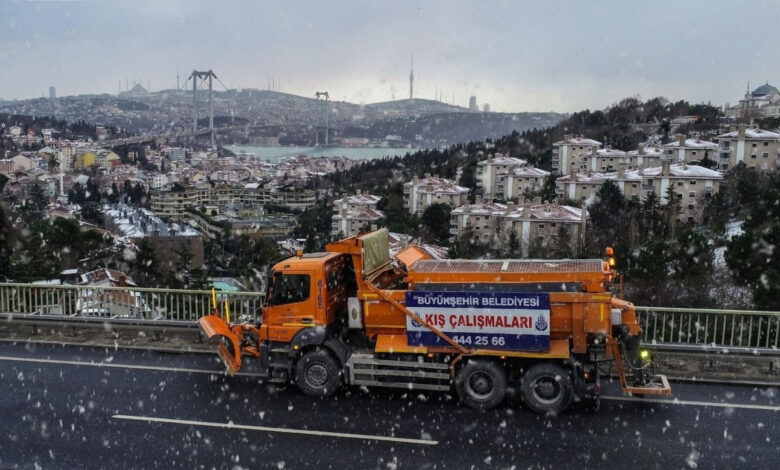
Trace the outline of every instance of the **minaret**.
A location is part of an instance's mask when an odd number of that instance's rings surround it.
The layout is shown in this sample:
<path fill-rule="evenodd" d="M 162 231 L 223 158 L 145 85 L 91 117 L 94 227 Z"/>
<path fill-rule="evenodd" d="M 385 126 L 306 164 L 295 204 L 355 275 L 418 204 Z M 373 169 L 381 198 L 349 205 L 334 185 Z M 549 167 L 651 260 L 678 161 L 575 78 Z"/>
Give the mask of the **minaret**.
<path fill-rule="evenodd" d="M 413 55 L 412 53 L 411 60 L 411 69 L 409 78 L 410 84 L 410 101 L 413 100 L 413 83 L 414 79 L 413 70 Z"/>

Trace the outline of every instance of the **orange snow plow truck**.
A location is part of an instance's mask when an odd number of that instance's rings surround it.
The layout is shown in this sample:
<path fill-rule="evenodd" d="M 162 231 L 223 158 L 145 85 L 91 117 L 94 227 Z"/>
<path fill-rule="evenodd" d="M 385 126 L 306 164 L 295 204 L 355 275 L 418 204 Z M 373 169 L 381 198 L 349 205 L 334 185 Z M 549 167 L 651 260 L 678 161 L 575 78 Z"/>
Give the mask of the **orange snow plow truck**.
<path fill-rule="evenodd" d="M 419 247 L 409 246 L 390 259 L 386 228 L 328 244 L 324 253 L 299 254 L 276 264 L 270 272 L 265 306 L 258 322 L 231 323 L 229 316 L 216 313 L 198 319 L 205 337 L 218 342 L 218 353 L 231 374 L 239 370 L 246 359 L 257 360 L 271 383 L 295 382 L 304 393 L 317 396 L 331 395 L 345 384 L 439 391 L 455 390 L 460 400 L 477 409 L 488 409 L 501 404 L 509 387 L 517 388 L 526 406 L 537 413 L 559 413 L 576 401 L 591 409 L 599 407 L 600 364 L 614 361 L 623 392 L 639 395 L 671 395 L 666 377 L 653 375 L 652 363 L 639 344 L 640 329 L 633 305 L 612 295 L 609 288 L 615 274 L 611 267 L 615 259 L 561 260 L 433 260 Z"/>

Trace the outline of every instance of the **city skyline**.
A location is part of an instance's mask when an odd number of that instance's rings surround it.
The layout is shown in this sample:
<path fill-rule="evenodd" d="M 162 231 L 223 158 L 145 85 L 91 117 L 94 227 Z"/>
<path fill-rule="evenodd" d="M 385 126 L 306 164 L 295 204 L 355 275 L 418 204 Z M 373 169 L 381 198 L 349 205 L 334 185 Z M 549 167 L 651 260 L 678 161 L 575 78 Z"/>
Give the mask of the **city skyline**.
<path fill-rule="evenodd" d="M 773 26 L 780 13 L 777 2 L 753 2 L 720 8 L 701 2 L 626 5 L 610 2 L 586 4 L 564 2 L 553 5 L 520 5 L 512 3 L 440 2 L 415 3 L 315 2 L 229 2 L 220 8 L 206 2 L 75 2 L 3 2 L 5 28 L 0 28 L 0 57 L 5 65 L 0 72 L 0 98 L 19 99 L 47 96 L 50 85 L 56 88 L 58 96 L 117 92 L 128 79 L 155 90 L 176 88 L 178 68 L 182 89 L 190 69 L 213 69 L 228 88 L 265 88 L 271 79 L 279 91 L 310 97 L 316 90 L 327 89 L 333 98 L 361 104 L 403 98 L 410 83 L 409 57 L 414 54 L 414 98 L 438 99 L 467 108 L 472 95 L 496 111 L 572 111 L 603 108 L 624 97 L 638 95 L 645 99 L 656 96 L 722 105 L 742 98 L 748 80 L 752 86 L 780 81 L 780 65 L 770 59 L 780 34 Z M 726 34 L 738 30 L 759 32 L 751 35 Z"/>

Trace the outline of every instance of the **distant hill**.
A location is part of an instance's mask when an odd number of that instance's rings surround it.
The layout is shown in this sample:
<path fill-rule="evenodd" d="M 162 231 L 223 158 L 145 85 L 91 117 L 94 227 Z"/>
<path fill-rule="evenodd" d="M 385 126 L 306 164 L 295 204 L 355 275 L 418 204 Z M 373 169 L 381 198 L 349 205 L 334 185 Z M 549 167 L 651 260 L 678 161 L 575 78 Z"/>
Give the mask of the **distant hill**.
<path fill-rule="evenodd" d="M 434 100 L 417 98 L 410 99 L 382 102 L 367 104 L 363 106 L 365 109 L 374 110 L 378 112 L 391 113 L 395 112 L 400 113 L 405 113 L 410 115 L 419 114 L 430 114 L 460 112 L 468 112 L 466 108 L 452 105 Z"/>
<path fill-rule="evenodd" d="M 433 114 L 409 119 L 400 118 L 376 121 L 364 127 L 355 126 L 344 129 L 344 136 L 351 137 L 383 138 L 388 135 L 399 135 L 405 140 L 414 140 L 418 135 L 425 140 L 440 140 L 452 143 L 498 138 L 516 131 L 521 132 L 528 130 L 552 127 L 564 119 L 566 115 L 558 113 L 488 113 L 450 112 Z"/>
<path fill-rule="evenodd" d="M 554 113 L 469 113 L 467 109 L 437 101 L 417 98 L 360 105 L 342 101 L 329 101 L 329 124 L 335 135 L 383 138 L 387 135 L 400 135 L 409 143 L 418 135 L 427 140 L 445 140 L 450 143 L 496 137 L 515 130 L 523 130 L 554 125 L 566 116 Z M 0 112 L 32 116 L 49 116 L 69 122 L 81 121 L 124 129 L 134 133 L 149 132 L 164 132 L 190 129 L 192 120 L 192 93 L 187 90 L 168 90 L 149 92 L 138 86 L 132 90 L 116 95 L 107 94 L 70 96 L 51 99 L 41 98 L 0 103 Z M 308 126 L 321 125 L 325 103 L 314 98 L 267 90 L 244 89 L 214 92 L 215 123 L 239 122 L 258 125 L 297 124 Z M 206 91 L 199 98 L 199 119 L 207 117 Z M 311 136 L 304 136 L 303 132 L 294 139 L 300 140 Z"/>

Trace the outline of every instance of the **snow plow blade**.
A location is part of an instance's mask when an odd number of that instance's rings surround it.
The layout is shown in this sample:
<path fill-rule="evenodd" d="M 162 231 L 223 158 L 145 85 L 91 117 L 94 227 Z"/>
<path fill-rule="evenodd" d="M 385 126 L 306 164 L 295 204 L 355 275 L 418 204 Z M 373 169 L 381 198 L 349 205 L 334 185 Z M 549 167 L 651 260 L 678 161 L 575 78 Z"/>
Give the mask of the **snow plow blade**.
<path fill-rule="evenodd" d="M 202 316 L 198 321 L 199 325 L 209 343 L 216 341 L 218 342 L 218 354 L 225 365 L 229 374 L 233 375 L 241 368 L 240 339 L 230 328 L 228 324 L 220 317 L 215 315 Z"/>

